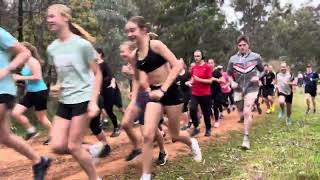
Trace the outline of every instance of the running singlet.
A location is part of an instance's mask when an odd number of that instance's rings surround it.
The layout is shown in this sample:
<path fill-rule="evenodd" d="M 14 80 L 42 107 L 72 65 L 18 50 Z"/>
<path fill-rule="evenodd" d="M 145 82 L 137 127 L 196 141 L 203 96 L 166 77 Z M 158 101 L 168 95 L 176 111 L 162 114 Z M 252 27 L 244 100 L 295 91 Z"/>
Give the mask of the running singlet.
<path fill-rule="evenodd" d="M 262 84 L 264 87 L 273 88 L 274 86 L 272 83 L 275 78 L 275 74 L 272 72 L 268 72 L 264 74 L 260 79 L 262 83 Z"/>
<path fill-rule="evenodd" d="M 12 56 L 9 52 L 9 49 L 13 47 L 13 46 L 17 41 L 12 35 L 2 28 L 0 26 L 0 69 L 2 69 L 6 68 L 9 64 L 10 60 L 11 60 Z M 5 78 L 0 79 L 0 94 L 9 94 L 15 96 L 16 94 L 16 87 L 13 79 L 11 74 L 8 75 L 4 77 Z"/>
<path fill-rule="evenodd" d="M 47 51 L 49 64 L 55 66 L 57 70 L 58 80 L 61 85 L 61 93 L 59 98 L 59 102 L 66 104 L 76 104 L 84 102 L 89 101 L 91 97 L 93 89 L 92 78 L 92 72 L 90 69 L 90 63 L 93 62 L 96 57 L 96 52 L 91 43 L 77 35 L 74 35 L 64 42 L 62 42 L 58 39 L 57 39 L 49 45 Z"/>
<path fill-rule="evenodd" d="M 281 73 L 277 73 L 276 78 L 278 87 L 278 91 L 281 93 L 285 94 L 286 95 L 290 95 L 292 92 L 292 87 L 289 83 L 293 81 L 294 79 L 291 73 L 289 72 L 284 73 L 280 72 Z"/>
<path fill-rule="evenodd" d="M 315 72 L 308 73 L 306 72 L 303 77 L 304 77 L 305 88 L 307 89 L 311 89 L 316 90 L 317 88 L 317 82 L 319 79 L 319 75 Z"/>
<path fill-rule="evenodd" d="M 39 80 L 27 80 L 25 81 L 26 85 L 26 88 L 27 92 L 37 92 L 45 90 L 47 90 L 47 87 L 44 81 L 43 80 L 43 79 Z M 24 76 L 32 76 L 32 71 L 30 67 L 26 65 L 25 65 L 21 71 L 21 75 Z"/>
<path fill-rule="evenodd" d="M 150 46 L 150 40 L 149 43 L 149 47 L 147 56 L 142 60 L 138 60 L 138 49 L 136 53 L 137 59 L 136 65 L 137 69 L 138 69 L 147 73 L 151 72 L 155 70 L 163 65 L 167 62 L 162 56 L 152 51 L 151 47 Z"/>
<path fill-rule="evenodd" d="M 212 77 L 212 68 L 208 64 L 204 64 L 202 65 L 196 65 L 193 67 L 192 68 L 190 73 L 192 78 L 192 76 L 196 76 L 203 79 L 208 79 Z M 204 83 L 193 80 L 192 85 L 192 95 L 198 96 L 202 96 L 211 95 L 211 88 L 210 84 L 206 83 Z"/>
<path fill-rule="evenodd" d="M 217 96 L 221 95 L 221 87 L 219 82 L 213 81 L 211 84 L 211 95 L 213 96 Z M 220 71 L 220 70 L 217 69 L 213 71 L 212 76 L 213 77 L 218 79 L 222 77 L 222 75 Z"/>

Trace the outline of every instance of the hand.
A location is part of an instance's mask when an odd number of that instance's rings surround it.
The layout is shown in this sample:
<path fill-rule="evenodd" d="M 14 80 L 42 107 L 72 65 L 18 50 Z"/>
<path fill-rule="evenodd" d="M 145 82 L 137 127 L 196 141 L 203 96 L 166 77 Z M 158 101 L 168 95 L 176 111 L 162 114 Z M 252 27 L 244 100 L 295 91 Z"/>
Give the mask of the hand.
<path fill-rule="evenodd" d="M 197 76 L 193 75 L 193 80 L 198 81 L 201 79 Z"/>
<path fill-rule="evenodd" d="M 190 86 L 188 87 L 192 87 L 192 82 L 191 81 L 187 81 L 186 83 L 185 81 L 185 85 Z"/>
<path fill-rule="evenodd" d="M 55 98 L 60 96 L 61 90 L 61 86 L 58 84 L 51 86 L 50 89 L 50 95 L 51 97 L 55 97 Z"/>
<path fill-rule="evenodd" d="M 131 101 L 132 97 L 132 92 L 129 92 L 128 95 L 128 99 L 130 99 Z"/>
<path fill-rule="evenodd" d="M 17 74 L 13 74 L 12 76 L 14 80 L 14 81 L 18 81 L 21 80 L 21 76 Z"/>
<path fill-rule="evenodd" d="M 233 81 L 232 83 L 231 81 L 231 88 L 234 89 L 238 87 L 238 83 L 237 83 Z"/>
<path fill-rule="evenodd" d="M 97 116 L 99 113 L 100 109 L 97 104 L 98 103 L 95 103 L 91 101 L 90 101 L 88 105 L 87 111 L 88 115 L 89 118 L 93 118 Z"/>
<path fill-rule="evenodd" d="M 10 73 L 10 71 L 6 68 L 2 69 L 0 69 L 0 81 L 2 79 Z"/>
<path fill-rule="evenodd" d="M 123 72 L 121 73 L 129 74 L 128 71 L 129 73 L 129 69 L 127 65 L 123 65 L 121 71 Z"/>
<path fill-rule="evenodd" d="M 253 82 L 258 82 L 259 81 L 259 77 L 257 76 L 253 76 L 250 81 Z"/>
<path fill-rule="evenodd" d="M 164 96 L 164 93 L 160 90 L 154 90 L 150 92 L 149 95 L 150 99 L 158 101 Z"/>

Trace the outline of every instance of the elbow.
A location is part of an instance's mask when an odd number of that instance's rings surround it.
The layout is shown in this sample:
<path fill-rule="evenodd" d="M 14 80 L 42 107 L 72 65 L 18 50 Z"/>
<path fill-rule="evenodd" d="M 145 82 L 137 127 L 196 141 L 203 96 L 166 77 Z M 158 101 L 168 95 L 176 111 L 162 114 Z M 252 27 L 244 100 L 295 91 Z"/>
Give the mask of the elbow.
<path fill-rule="evenodd" d="M 178 74 L 184 69 L 183 64 L 179 63 L 175 63 L 177 64 L 172 68 L 172 72 L 173 71 Z"/>

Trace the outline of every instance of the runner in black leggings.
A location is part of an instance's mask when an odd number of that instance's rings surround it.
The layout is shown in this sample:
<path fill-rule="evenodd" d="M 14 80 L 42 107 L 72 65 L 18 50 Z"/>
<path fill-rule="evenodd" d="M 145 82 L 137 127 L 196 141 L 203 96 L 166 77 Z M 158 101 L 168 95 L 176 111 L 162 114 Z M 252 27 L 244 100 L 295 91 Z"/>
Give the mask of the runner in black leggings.
<path fill-rule="evenodd" d="M 118 98 L 117 97 L 116 85 L 115 78 L 114 78 L 110 69 L 106 62 L 103 61 L 104 55 L 103 50 L 100 48 L 96 48 L 96 52 L 97 50 L 99 57 L 98 55 L 97 63 L 99 64 L 103 77 L 103 81 L 101 91 L 101 96 L 103 97 L 104 107 L 106 111 L 106 112 L 111 120 L 114 127 L 113 134 L 112 132 L 111 137 L 116 137 L 120 135 L 120 131 L 119 124 L 117 118 L 117 117 L 113 111 L 113 107 L 116 103 Z"/>

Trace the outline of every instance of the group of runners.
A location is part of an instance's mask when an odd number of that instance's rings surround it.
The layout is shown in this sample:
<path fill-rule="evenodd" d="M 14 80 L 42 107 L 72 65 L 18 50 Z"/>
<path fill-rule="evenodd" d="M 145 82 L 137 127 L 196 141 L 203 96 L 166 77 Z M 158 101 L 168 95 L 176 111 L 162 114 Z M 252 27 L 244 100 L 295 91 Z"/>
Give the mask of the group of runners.
<path fill-rule="evenodd" d="M 168 130 L 172 143 L 179 142 L 189 147 L 195 162 L 202 162 L 202 154 L 196 137 L 201 135 L 200 120 L 203 119 L 205 125 L 204 136 L 209 137 L 212 133 L 212 125 L 218 129 L 225 110 L 228 114 L 237 109 L 240 118 L 239 122 L 244 124 L 244 135 L 242 145 L 243 149 L 250 149 L 250 129 L 252 125 L 254 109 L 261 113 L 260 103 L 266 104 L 266 114 L 275 112 L 275 93 L 278 94 L 280 107 L 279 120 L 287 113 L 286 123 L 289 127 L 292 123 L 291 114 L 294 87 L 298 84 L 299 78 L 295 78 L 289 67 L 285 62 L 281 63 L 279 73 L 274 73 L 271 65 L 265 64 L 259 54 L 251 51 L 249 39 L 243 35 L 237 39 L 238 52 L 231 57 L 226 68 L 217 64 L 213 58 L 206 59 L 202 50 L 196 50 L 192 53 L 194 61 L 188 68 L 183 59 L 177 59 L 170 49 L 161 41 L 157 40 L 158 36 L 150 31 L 150 25 L 142 16 L 136 16 L 129 19 L 124 27 L 128 39 L 119 46 L 120 56 L 126 64 L 122 68 L 122 73 L 126 74 L 130 82 L 129 104 L 125 109 L 122 104 L 120 89 L 108 65 L 104 60 L 104 51 L 100 48 L 94 48 L 95 38 L 78 25 L 72 22 L 71 9 L 63 4 L 54 4 L 47 9 L 47 21 L 49 30 L 58 37 L 47 47 L 47 61 L 49 65 L 48 82 L 44 80 L 42 72 L 43 61 L 36 48 L 28 42 L 19 42 L 9 33 L 4 29 L 0 27 L 0 143 L 12 148 L 32 161 L 33 167 L 34 179 L 43 180 L 52 160 L 46 156 L 39 155 L 28 142 L 40 135 L 24 113 L 29 109 L 33 107 L 37 119 L 48 132 L 48 137 L 44 144 L 49 146 L 52 151 L 57 154 L 70 154 L 79 164 L 90 180 L 103 179 L 98 176 L 93 159 L 107 156 L 112 152 L 102 125 L 106 116 L 111 120 L 114 129 L 110 137 L 117 138 L 123 130 L 132 144 L 132 150 L 125 160 L 130 161 L 141 154 L 142 158 L 142 173 L 141 180 L 151 180 L 152 157 L 153 143 L 157 142 L 159 149 L 158 165 L 165 165 L 169 154 L 165 149 L 164 138 Z M 312 70 L 312 65 L 308 64 L 306 72 L 302 76 L 302 83 L 305 89 L 307 109 L 306 113 L 316 113 L 316 102 L 318 74 Z M 26 131 L 26 135 L 23 139 L 11 133 L 9 120 L 12 116 Z M 47 102 L 49 96 L 57 99 L 58 104 L 57 110 L 51 122 L 47 116 Z M 98 142 L 92 145 L 82 144 L 88 127 L 96 137 Z M 16 103 L 16 82 L 24 82 L 25 95 Z M 113 106 L 117 107 L 123 115 L 120 125 L 117 115 L 113 111 Z M 141 136 L 137 135 L 134 129 L 135 124 L 140 124 Z M 139 137 L 144 138 L 141 145 Z"/>

